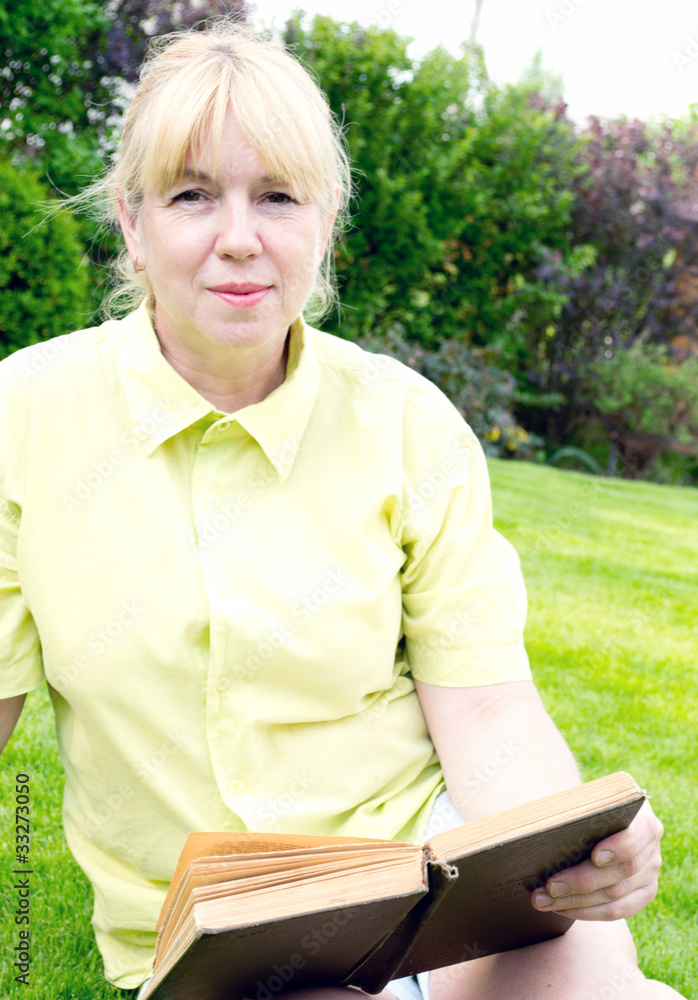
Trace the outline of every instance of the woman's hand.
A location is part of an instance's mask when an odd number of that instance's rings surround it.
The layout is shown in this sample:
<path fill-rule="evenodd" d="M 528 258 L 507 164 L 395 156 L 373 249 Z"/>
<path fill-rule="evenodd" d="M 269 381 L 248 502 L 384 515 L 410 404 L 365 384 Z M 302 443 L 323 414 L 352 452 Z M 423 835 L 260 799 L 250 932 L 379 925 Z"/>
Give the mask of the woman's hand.
<path fill-rule="evenodd" d="M 646 801 L 628 828 L 600 842 L 594 849 L 590 860 L 560 872 L 548 880 L 544 889 L 536 889 L 532 895 L 534 908 L 547 912 L 558 912 L 574 919 L 589 920 L 614 920 L 633 916 L 651 902 L 657 893 L 659 869 L 661 865 L 660 843 L 663 832 L 662 824 L 655 815 L 650 804 Z"/>

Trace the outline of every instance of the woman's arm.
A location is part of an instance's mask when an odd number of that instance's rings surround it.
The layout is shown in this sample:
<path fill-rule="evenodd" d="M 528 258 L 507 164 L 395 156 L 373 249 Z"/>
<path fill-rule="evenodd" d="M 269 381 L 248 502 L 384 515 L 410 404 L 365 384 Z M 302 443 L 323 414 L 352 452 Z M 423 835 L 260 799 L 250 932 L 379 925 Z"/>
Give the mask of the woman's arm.
<path fill-rule="evenodd" d="M 466 820 L 478 818 L 578 784 L 581 780 L 572 754 L 544 707 L 532 681 L 524 681 L 470 688 L 448 688 L 415 682 L 429 730 L 443 767 L 446 785 L 458 809 Z M 532 902 L 538 909 L 561 911 L 572 918 L 606 920 L 632 916 L 653 900 L 657 890 L 657 876 L 661 861 L 659 846 L 663 829 L 647 802 L 629 828 L 597 844 L 591 859 L 550 878 L 544 890 L 535 891 Z"/>
<path fill-rule="evenodd" d="M 26 694 L 22 694 L 6 699 L 0 699 L 0 753 L 3 751 L 13 732 L 22 710 L 26 698 Z"/>
<path fill-rule="evenodd" d="M 545 709 L 533 682 L 528 680 L 466 688 L 440 687 L 417 681 L 416 688 L 430 733 L 442 765 L 447 786 L 456 805 L 467 820 L 479 818 L 579 784 L 581 779 L 573 756 Z"/>

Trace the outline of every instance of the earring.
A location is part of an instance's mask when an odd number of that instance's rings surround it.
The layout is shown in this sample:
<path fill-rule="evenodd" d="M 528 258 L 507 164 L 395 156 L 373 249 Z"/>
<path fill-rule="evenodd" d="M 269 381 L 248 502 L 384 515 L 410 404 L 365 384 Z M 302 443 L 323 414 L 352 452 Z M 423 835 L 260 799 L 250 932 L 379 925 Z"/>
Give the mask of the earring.
<path fill-rule="evenodd" d="M 136 257 L 133 262 L 135 271 L 138 273 L 145 271 L 146 269 L 145 265 L 139 265 L 138 260 Z"/>

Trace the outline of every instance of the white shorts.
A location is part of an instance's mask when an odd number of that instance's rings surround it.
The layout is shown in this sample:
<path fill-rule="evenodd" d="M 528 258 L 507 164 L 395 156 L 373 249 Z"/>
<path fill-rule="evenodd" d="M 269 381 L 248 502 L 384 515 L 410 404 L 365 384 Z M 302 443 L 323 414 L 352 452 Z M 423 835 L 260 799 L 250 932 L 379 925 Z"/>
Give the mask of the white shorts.
<path fill-rule="evenodd" d="M 448 792 L 444 791 L 435 801 L 425 833 L 425 840 L 436 834 L 463 824 L 464 820 L 458 812 Z M 386 988 L 397 1000 L 429 1000 L 429 972 L 424 972 L 415 977 L 407 977 L 389 982 Z M 140 997 L 148 981 L 146 981 L 140 989 L 136 1000 Z"/>

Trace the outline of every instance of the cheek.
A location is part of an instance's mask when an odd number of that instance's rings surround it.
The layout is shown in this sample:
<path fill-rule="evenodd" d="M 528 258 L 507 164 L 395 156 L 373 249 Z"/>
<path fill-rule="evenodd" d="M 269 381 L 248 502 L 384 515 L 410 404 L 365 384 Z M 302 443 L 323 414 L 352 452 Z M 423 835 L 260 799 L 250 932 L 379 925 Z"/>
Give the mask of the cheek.
<path fill-rule="evenodd" d="M 284 270 L 284 282 L 287 287 L 292 287 L 303 294 L 307 294 L 314 283 L 319 264 L 316 249 L 313 245 L 309 245 L 300 252 L 296 251 L 286 262 Z"/>
<path fill-rule="evenodd" d="M 165 235 L 150 247 L 149 258 L 152 266 L 148 269 L 163 276 L 191 275 L 198 270 L 207 257 L 206 243 L 197 232 L 182 233 L 178 230 Z"/>
<path fill-rule="evenodd" d="M 320 227 L 318 226 L 305 231 L 294 240 L 289 240 L 284 252 L 285 268 L 287 277 L 299 284 L 308 283 L 313 284 L 322 260 L 326 241 Z"/>

